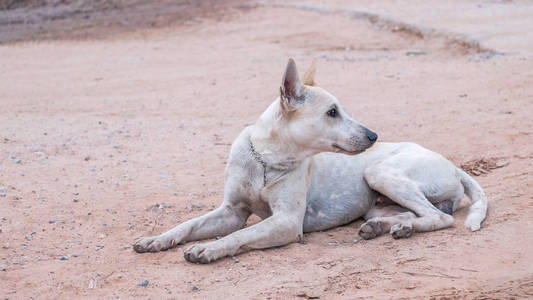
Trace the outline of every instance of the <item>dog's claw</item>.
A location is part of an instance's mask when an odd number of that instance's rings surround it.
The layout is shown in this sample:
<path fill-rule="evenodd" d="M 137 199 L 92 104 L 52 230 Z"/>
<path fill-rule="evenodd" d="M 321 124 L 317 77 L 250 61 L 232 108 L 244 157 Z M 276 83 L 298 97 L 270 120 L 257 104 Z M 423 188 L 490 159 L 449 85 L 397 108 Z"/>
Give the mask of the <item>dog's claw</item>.
<path fill-rule="evenodd" d="M 394 239 L 407 238 L 411 236 L 413 232 L 413 230 L 412 226 L 401 224 L 396 224 L 391 227 L 391 231 L 390 232 Z"/>
<path fill-rule="evenodd" d="M 382 226 L 383 225 L 379 222 L 370 220 L 363 224 L 361 226 L 358 233 L 360 237 L 366 240 L 375 238 L 383 233 Z"/>

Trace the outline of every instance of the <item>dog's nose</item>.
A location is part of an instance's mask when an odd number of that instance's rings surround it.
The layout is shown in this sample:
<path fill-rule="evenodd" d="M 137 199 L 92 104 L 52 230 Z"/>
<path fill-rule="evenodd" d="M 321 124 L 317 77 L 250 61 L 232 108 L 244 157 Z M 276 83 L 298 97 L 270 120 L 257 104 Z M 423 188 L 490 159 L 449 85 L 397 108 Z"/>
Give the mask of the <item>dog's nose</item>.
<path fill-rule="evenodd" d="M 372 131 L 367 129 L 366 132 L 367 137 L 369 141 L 374 142 L 376 141 L 378 137 L 377 134 Z"/>

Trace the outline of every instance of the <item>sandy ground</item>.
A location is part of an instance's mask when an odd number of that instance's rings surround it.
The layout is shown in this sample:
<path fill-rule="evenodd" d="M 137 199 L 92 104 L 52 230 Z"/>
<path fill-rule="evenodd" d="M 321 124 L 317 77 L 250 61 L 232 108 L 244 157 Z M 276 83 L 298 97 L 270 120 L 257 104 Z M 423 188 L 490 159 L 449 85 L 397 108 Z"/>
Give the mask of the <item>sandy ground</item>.
<path fill-rule="evenodd" d="M 228 2 L 219 10 L 186 15 L 179 23 L 168 22 L 154 30 L 141 21 L 139 27 L 102 27 L 90 22 L 70 35 L 57 29 L 70 19 L 35 21 L 40 31 L 26 28 L 23 21 L 0 24 L 0 122 L 0 295 L 10 299 L 138 298 L 165 299 L 353 299 L 357 298 L 510 299 L 533 298 L 533 36 L 533 3 L 525 1 L 339 1 L 298 3 Z M 480 231 L 471 233 L 462 226 L 467 209 L 457 211 L 455 227 L 395 241 L 388 234 L 371 241 L 358 240 L 359 221 L 330 231 L 307 234 L 304 242 L 264 251 L 254 251 L 207 265 L 190 264 L 184 260 L 182 247 L 155 254 L 136 254 L 130 246 L 137 237 L 161 233 L 180 222 L 208 212 L 221 203 L 225 162 L 230 144 L 244 126 L 253 122 L 276 96 L 287 57 L 294 57 L 302 69 L 316 56 L 319 60 L 317 82 L 338 97 L 352 116 L 378 133 L 382 141 L 414 141 L 441 153 L 458 165 L 485 160 L 501 166 L 477 177 L 489 199 L 489 216 Z M 16 8 L 0 12 L 0 21 L 32 14 Z"/>

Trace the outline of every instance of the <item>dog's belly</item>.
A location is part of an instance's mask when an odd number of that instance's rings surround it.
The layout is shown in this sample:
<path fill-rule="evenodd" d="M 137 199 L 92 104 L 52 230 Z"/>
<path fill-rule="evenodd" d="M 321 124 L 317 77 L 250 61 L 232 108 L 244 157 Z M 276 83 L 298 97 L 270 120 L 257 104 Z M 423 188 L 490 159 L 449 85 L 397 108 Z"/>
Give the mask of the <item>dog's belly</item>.
<path fill-rule="evenodd" d="M 376 193 L 372 191 L 363 179 L 363 171 L 371 160 L 366 159 L 364 154 L 352 156 L 330 153 L 323 153 L 313 157 L 311 172 L 311 180 L 309 189 L 307 195 L 307 206 L 303 226 L 303 232 L 309 232 L 323 230 L 346 224 L 364 215 L 374 204 L 377 197 Z"/>

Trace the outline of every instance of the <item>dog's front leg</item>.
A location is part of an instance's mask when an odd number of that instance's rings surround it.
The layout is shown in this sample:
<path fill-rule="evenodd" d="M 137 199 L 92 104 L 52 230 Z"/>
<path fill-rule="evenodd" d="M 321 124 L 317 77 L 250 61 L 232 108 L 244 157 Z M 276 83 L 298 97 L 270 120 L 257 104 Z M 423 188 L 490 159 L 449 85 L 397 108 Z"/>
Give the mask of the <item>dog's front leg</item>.
<path fill-rule="evenodd" d="M 281 214 L 272 215 L 272 216 L 255 225 L 235 232 L 221 239 L 207 243 L 194 245 L 187 249 L 184 255 L 186 260 L 190 262 L 208 263 L 220 258 L 237 254 L 246 251 L 254 249 L 261 249 L 284 245 L 298 240 L 302 235 L 302 224 L 294 220 L 294 216 Z"/>
<path fill-rule="evenodd" d="M 207 243 L 194 245 L 187 249 L 184 254 L 186 260 L 190 262 L 208 263 L 220 258 L 233 255 L 254 249 L 261 249 L 285 245 L 300 240 L 303 234 L 303 221 L 306 205 L 306 195 L 308 184 L 308 180 L 306 174 L 303 175 L 289 176 L 262 190 L 262 199 L 269 202 L 273 215 L 254 225 L 235 232 L 221 239 Z"/>
<path fill-rule="evenodd" d="M 142 238 L 136 241 L 133 247 L 135 251 L 139 253 L 163 251 L 185 242 L 211 238 L 228 234 L 243 227 L 249 215 L 247 211 L 224 203 L 222 206 L 202 216 L 192 219 L 181 224 L 168 231 L 157 236 Z"/>

